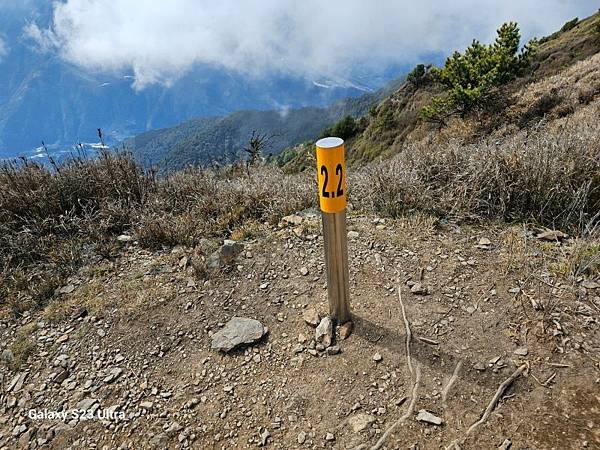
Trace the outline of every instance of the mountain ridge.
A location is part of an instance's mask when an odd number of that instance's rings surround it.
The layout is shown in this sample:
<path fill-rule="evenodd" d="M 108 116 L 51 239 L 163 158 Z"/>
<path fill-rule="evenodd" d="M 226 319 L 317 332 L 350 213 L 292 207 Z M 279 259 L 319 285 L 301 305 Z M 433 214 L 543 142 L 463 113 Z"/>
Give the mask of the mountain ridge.
<path fill-rule="evenodd" d="M 113 73 L 107 70 L 93 73 L 65 61 L 56 53 L 43 51 L 24 35 L 23 27 L 32 21 L 45 28 L 52 21 L 52 7 L 35 1 L 35 12 L 28 11 L 24 8 L 3 9 L 0 19 L 0 34 L 9 49 L 0 60 L 0 159 L 24 155 L 30 156 L 43 140 L 53 155 L 67 154 L 80 142 L 95 142 L 97 127 L 102 129 L 106 143 L 112 145 L 148 130 L 173 126 L 194 117 L 222 116 L 241 109 L 255 108 L 263 110 L 281 107 L 325 106 L 339 99 L 362 95 L 365 89 L 375 88 L 388 79 L 386 73 L 367 82 L 367 78 L 337 82 L 286 75 L 265 76 L 261 78 L 248 78 L 240 74 L 223 72 L 220 68 L 201 65 L 182 75 L 169 86 L 151 85 L 138 92 L 132 88 L 133 76 L 127 72 Z M 324 81 L 328 88 L 316 86 L 312 81 Z"/>
<path fill-rule="evenodd" d="M 123 142 L 123 146 L 130 151 L 146 166 L 157 166 L 163 169 L 175 169 L 190 165 L 208 165 L 215 162 L 220 164 L 235 161 L 243 158 L 243 151 L 253 131 L 259 132 L 271 137 L 267 153 L 278 154 L 285 148 L 312 139 L 324 129 L 347 115 L 358 117 L 366 114 L 371 107 L 391 93 L 403 83 L 404 78 L 399 78 L 374 92 L 357 97 L 339 100 L 326 107 L 311 106 L 300 108 L 290 108 L 274 110 L 260 110 L 252 109 L 236 111 L 226 116 L 190 120 L 176 126 L 143 133 Z"/>

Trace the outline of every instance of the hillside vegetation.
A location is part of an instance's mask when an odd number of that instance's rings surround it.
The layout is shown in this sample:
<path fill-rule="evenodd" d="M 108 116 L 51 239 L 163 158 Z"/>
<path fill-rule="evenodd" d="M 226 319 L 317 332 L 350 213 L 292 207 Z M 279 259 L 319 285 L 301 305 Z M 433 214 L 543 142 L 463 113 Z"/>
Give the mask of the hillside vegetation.
<path fill-rule="evenodd" d="M 436 144 L 456 139 L 464 143 L 474 143 L 485 137 L 493 139 L 513 134 L 521 129 L 568 115 L 598 97 L 595 63 L 589 59 L 600 51 L 600 12 L 586 19 L 571 21 L 553 35 L 530 42 L 520 51 L 519 33 L 514 24 L 507 24 L 499 29 L 497 41 L 487 46 L 476 41 L 464 52 L 455 52 L 441 69 L 422 64 L 418 65 L 408 76 L 406 83 L 371 109 L 365 119 L 367 124 L 347 142 L 349 160 L 360 164 L 402 152 L 404 145 L 415 143 Z M 279 161 L 286 171 L 293 172 L 311 167 L 311 144 L 285 150 Z M 562 91 L 557 92 L 543 81 L 555 80 L 555 76 L 562 80 Z M 524 99 L 522 95 L 532 84 L 539 86 L 534 98 L 530 92 Z M 580 69 L 588 74 L 579 76 Z M 575 64 L 588 60 L 581 66 Z"/>
<path fill-rule="evenodd" d="M 162 171 L 176 170 L 191 165 L 201 165 L 206 166 L 227 164 L 240 160 L 244 154 L 244 149 L 254 131 L 270 137 L 267 153 L 275 155 L 285 148 L 311 139 L 320 133 L 323 128 L 336 122 L 345 116 L 357 117 L 366 114 L 370 108 L 391 93 L 400 83 L 399 79 L 373 93 L 354 98 L 349 98 L 335 103 L 328 107 L 311 107 L 261 111 L 255 110 L 239 111 L 226 116 L 192 120 L 174 127 L 146 132 L 125 141 L 124 146 L 129 150 L 147 167 L 157 167 Z"/>
<path fill-rule="evenodd" d="M 423 70 L 417 82 L 413 76 L 360 120 L 348 116 L 326 133 L 347 133 L 349 159 L 355 163 L 349 179 L 350 203 L 355 210 L 393 218 L 418 212 L 439 220 L 468 221 L 502 220 L 527 222 L 584 236 L 597 236 L 600 213 L 600 157 L 598 120 L 600 97 L 600 36 L 597 15 L 541 43 L 527 72 L 502 88 L 507 103 L 499 113 L 487 110 L 449 117 L 445 126 L 433 125 L 417 118 L 424 105 L 445 92 L 435 81 L 425 79 L 432 70 Z M 254 226 L 263 222 L 277 223 L 282 216 L 317 205 L 311 143 L 284 152 L 278 162 L 284 167 L 263 163 L 254 166 L 238 163 L 215 169 L 186 169 L 160 177 L 139 165 L 129 153 L 107 154 L 92 160 L 76 159 L 50 169 L 26 160 L 4 165 L 0 171 L 0 301 L 15 312 L 46 303 L 73 269 L 95 258 L 110 258 L 119 252 L 118 234 L 130 232 L 147 248 L 198 245 L 206 238 L 251 236 Z M 274 127 L 286 120 L 298 137 L 308 129 L 299 111 L 290 111 L 287 119 L 275 112 L 244 112 L 221 119 L 207 119 L 137 137 L 135 145 L 155 149 L 171 166 L 199 161 L 195 150 L 204 137 L 234 141 L 227 129 L 237 122 L 245 122 L 248 131 L 264 119 Z M 343 117 L 349 110 L 366 112 L 373 96 L 330 107 L 328 117 Z M 386 155 L 396 156 L 361 166 L 357 163 Z M 310 121 L 317 121 L 324 112 L 315 109 Z M 188 149 L 178 140 L 183 135 L 192 144 Z M 569 61 L 560 68 L 548 61 Z M 277 197 L 272 194 L 274 185 L 280 186 Z M 238 142 L 248 139 L 239 131 Z M 165 155 L 162 145 L 172 147 Z M 197 126 L 206 130 L 198 135 Z"/>

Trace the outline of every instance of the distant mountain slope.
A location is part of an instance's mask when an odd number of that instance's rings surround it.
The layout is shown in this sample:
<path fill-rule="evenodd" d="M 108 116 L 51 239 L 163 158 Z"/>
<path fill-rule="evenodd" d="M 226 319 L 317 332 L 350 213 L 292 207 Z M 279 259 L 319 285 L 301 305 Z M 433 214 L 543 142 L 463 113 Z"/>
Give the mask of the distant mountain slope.
<path fill-rule="evenodd" d="M 282 107 L 325 106 L 334 101 L 351 96 L 358 96 L 383 84 L 387 78 L 365 77 L 360 80 L 340 80 L 336 83 L 317 78 L 313 80 L 289 76 L 276 76 L 253 79 L 212 67 L 198 66 L 168 87 L 155 85 L 138 92 L 132 88 L 133 76 L 129 73 L 89 73 L 64 61 L 54 53 L 44 53 L 36 50 L 33 42 L 23 35 L 23 27 L 32 21 L 46 27 L 51 20 L 52 2 L 36 0 L 32 5 L 12 8 L 0 6 L 0 36 L 6 44 L 7 52 L 0 60 L 0 158 L 28 154 L 44 140 L 51 152 L 57 154 L 80 142 L 97 142 L 96 129 L 102 128 L 107 142 L 113 144 L 142 132 L 156 128 L 169 127 L 194 117 L 225 115 L 241 109 L 272 109 Z"/>
<path fill-rule="evenodd" d="M 401 84 L 403 80 L 397 80 L 374 93 L 339 101 L 326 108 L 312 107 L 264 111 L 250 110 L 239 111 L 223 117 L 200 119 L 185 122 L 175 127 L 146 132 L 124 142 L 125 147 L 131 150 L 142 163 L 148 166 L 153 165 L 171 170 L 188 165 L 205 165 L 214 162 L 230 162 L 243 157 L 243 149 L 247 144 L 252 132 L 256 131 L 273 137 L 266 152 L 276 154 L 285 148 L 316 137 L 322 130 L 346 115 L 359 116 L 366 114 L 370 108 L 391 93 Z"/>

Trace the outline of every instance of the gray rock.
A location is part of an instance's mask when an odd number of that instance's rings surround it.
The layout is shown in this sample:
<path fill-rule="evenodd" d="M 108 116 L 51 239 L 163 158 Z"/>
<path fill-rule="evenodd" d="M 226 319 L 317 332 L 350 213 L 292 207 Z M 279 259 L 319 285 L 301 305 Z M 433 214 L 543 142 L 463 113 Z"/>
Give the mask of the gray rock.
<path fill-rule="evenodd" d="M 124 369 L 118 368 L 112 368 L 109 373 L 104 379 L 104 383 L 111 383 L 115 380 L 122 374 L 123 370 Z"/>
<path fill-rule="evenodd" d="M 244 245 L 230 239 L 226 239 L 221 247 L 219 251 L 221 254 L 221 262 L 227 265 L 232 264 L 238 254 L 239 255 L 244 249 Z"/>
<path fill-rule="evenodd" d="M 133 240 L 132 236 L 123 234 L 117 237 L 117 241 L 122 242 L 129 242 Z"/>
<path fill-rule="evenodd" d="M 297 343 L 293 349 L 293 353 L 297 354 L 303 352 L 304 350 L 304 346 L 302 344 L 298 343 L 298 345 Z"/>
<path fill-rule="evenodd" d="M 182 427 L 178 422 L 174 422 L 164 431 L 169 435 L 173 435 L 177 433 L 183 429 L 183 425 Z"/>
<path fill-rule="evenodd" d="M 383 358 L 381 354 L 377 352 L 372 357 L 373 361 L 378 362 L 382 361 Z"/>
<path fill-rule="evenodd" d="M 207 267 L 211 269 L 217 269 L 221 267 L 220 253 L 218 249 L 210 255 L 207 261 Z"/>
<path fill-rule="evenodd" d="M 478 242 L 477 247 L 477 248 L 484 249 L 488 249 L 492 244 L 492 243 L 489 239 L 485 237 L 481 237 Z"/>
<path fill-rule="evenodd" d="M 70 284 L 68 285 L 67 285 L 57 289 L 56 294 L 68 294 L 72 293 L 75 289 L 75 285 L 71 284 Z"/>
<path fill-rule="evenodd" d="M 260 434 L 260 442 L 259 446 L 266 446 L 267 444 L 268 439 L 271 435 L 269 431 L 265 428 Z"/>
<path fill-rule="evenodd" d="M 12 432 L 13 436 L 18 436 L 23 433 L 27 430 L 27 425 L 23 424 L 15 426 L 15 427 Z"/>
<path fill-rule="evenodd" d="M 363 413 L 359 413 L 349 418 L 348 422 L 354 433 L 358 433 L 368 428 L 369 425 L 375 422 L 375 417 L 371 415 Z"/>
<path fill-rule="evenodd" d="M 199 399 L 194 397 L 195 398 L 190 399 L 186 404 L 185 407 L 189 409 L 192 409 L 200 403 L 200 401 Z"/>
<path fill-rule="evenodd" d="M 321 343 L 324 347 L 328 347 L 331 345 L 333 337 L 333 325 L 332 320 L 328 317 L 324 317 L 319 324 L 316 329 L 315 334 L 315 339 L 317 343 Z"/>
<path fill-rule="evenodd" d="M 355 239 L 359 237 L 359 233 L 355 231 L 349 231 L 348 234 L 348 238 L 351 239 Z"/>
<path fill-rule="evenodd" d="M 349 321 L 338 327 L 339 339 L 343 340 L 347 339 L 351 334 L 353 330 L 353 322 Z"/>
<path fill-rule="evenodd" d="M 212 349 L 227 352 L 241 345 L 251 344 L 261 339 L 268 331 L 259 321 L 253 319 L 238 317 L 233 317 L 222 329 L 213 335 L 211 346 Z"/>
<path fill-rule="evenodd" d="M 521 356 L 527 356 L 528 354 L 528 348 L 524 347 L 519 347 L 521 348 L 517 348 L 513 353 L 516 355 Z"/>
<path fill-rule="evenodd" d="M 308 307 L 303 313 L 303 318 L 306 323 L 310 325 L 315 327 L 319 325 L 320 321 L 320 318 L 318 313 L 315 308 L 311 307 Z"/>
<path fill-rule="evenodd" d="M 478 362 L 473 366 L 475 370 L 481 371 L 485 371 L 487 366 L 486 365 L 485 363 Z"/>
<path fill-rule="evenodd" d="M 12 364 L 14 361 L 14 356 L 13 352 L 9 349 L 5 349 L 2 353 L 1 357 L 2 361 L 6 363 L 7 364 Z"/>
<path fill-rule="evenodd" d="M 154 447 L 159 448 L 167 448 L 169 439 L 167 434 L 165 433 L 160 433 L 156 435 L 150 440 L 150 444 Z"/>
<path fill-rule="evenodd" d="M 335 439 L 335 435 L 329 432 L 328 432 L 325 437 L 325 440 L 328 441 L 334 441 Z"/>
<path fill-rule="evenodd" d="M 427 411 L 422 409 L 418 413 L 416 419 L 418 421 L 427 423 L 439 426 L 443 423 L 443 419 L 442 419 Z"/>
<path fill-rule="evenodd" d="M 56 366 L 60 366 L 67 369 L 69 357 L 67 354 L 59 354 L 55 359 L 53 363 Z"/>
<path fill-rule="evenodd" d="M 55 383 L 60 384 L 68 378 L 69 374 L 69 373 L 67 369 L 64 369 L 56 375 L 53 380 Z"/>
<path fill-rule="evenodd" d="M 212 269 L 216 269 L 233 264 L 237 255 L 241 253 L 244 248 L 243 244 L 233 240 L 225 240 L 223 245 L 217 250 L 210 255 L 207 262 L 207 266 Z"/>
<path fill-rule="evenodd" d="M 19 392 L 23 386 L 25 380 L 27 376 L 27 372 L 21 372 L 15 376 L 9 384 L 7 390 L 7 392 Z"/>
<path fill-rule="evenodd" d="M 292 214 L 294 215 L 289 215 L 284 217 L 281 219 L 284 224 L 288 224 L 296 226 L 300 225 L 302 223 L 303 219 L 302 217 L 296 214 Z"/>
<path fill-rule="evenodd" d="M 341 350 L 339 346 L 337 345 L 333 346 L 331 346 L 326 348 L 326 353 L 329 355 L 334 355 L 339 354 Z"/>
<path fill-rule="evenodd" d="M 302 431 L 298 434 L 297 439 L 298 444 L 302 445 L 303 444 L 306 442 L 306 437 L 307 437 L 306 433 Z"/>
<path fill-rule="evenodd" d="M 425 286 L 420 283 L 415 283 L 411 288 L 411 292 L 416 295 L 426 295 L 429 293 L 429 289 Z"/>

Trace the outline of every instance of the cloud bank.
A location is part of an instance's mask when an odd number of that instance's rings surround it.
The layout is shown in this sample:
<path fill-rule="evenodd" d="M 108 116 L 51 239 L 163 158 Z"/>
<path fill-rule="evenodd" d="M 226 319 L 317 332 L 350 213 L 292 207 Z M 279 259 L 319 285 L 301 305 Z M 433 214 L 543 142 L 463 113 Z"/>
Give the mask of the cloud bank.
<path fill-rule="evenodd" d="M 29 23 L 24 32 L 44 51 L 57 51 L 66 60 L 92 70 L 120 71 L 129 70 L 135 74 L 134 87 L 141 88 L 154 83 L 170 83 L 197 64 L 207 64 L 254 76 L 279 73 L 306 76 L 332 76 L 379 68 L 402 63 L 412 64 L 421 61 L 425 55 L 439 52 L 445 54 L 465 47 L 475 37 L 483 41 L 492 41 L 496 29 L 503 21 L 518 20 L 525 38 L 551 33 L 572 17 L 589 15 L 595 10 L 588 0 L 469 0 L 417 2 L 413 0 L 302 0 L 171 0 L 166 2 L 135 0 L 68 0 L 55 3 L 52 25 L 45 29 Z"/>

